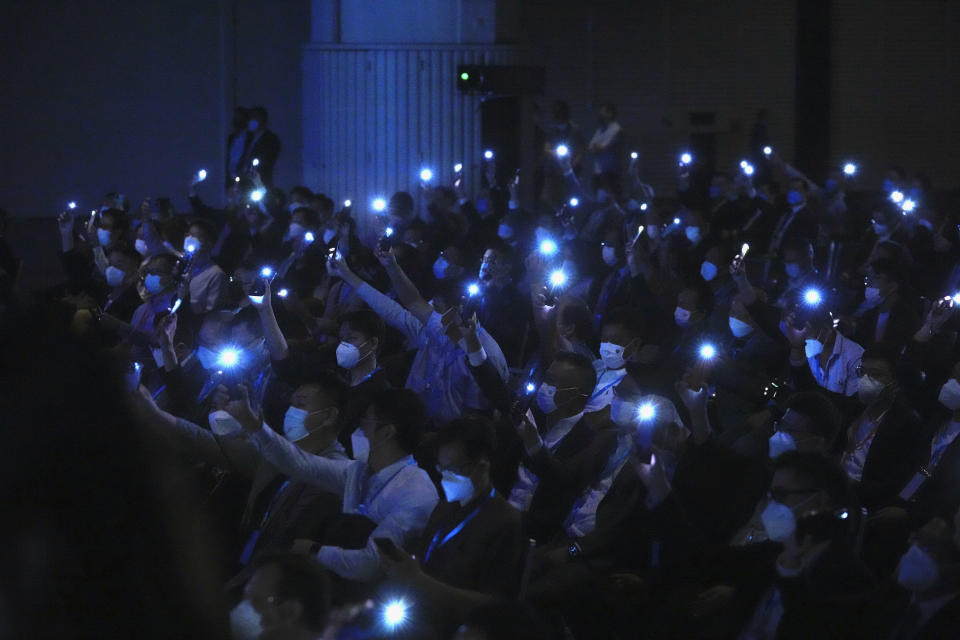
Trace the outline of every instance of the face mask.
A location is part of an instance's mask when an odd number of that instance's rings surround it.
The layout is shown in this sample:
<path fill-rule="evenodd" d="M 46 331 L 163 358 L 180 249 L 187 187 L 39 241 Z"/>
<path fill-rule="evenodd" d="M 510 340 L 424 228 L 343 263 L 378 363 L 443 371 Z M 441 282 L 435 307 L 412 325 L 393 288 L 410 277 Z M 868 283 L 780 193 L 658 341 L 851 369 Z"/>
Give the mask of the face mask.
<path fill-rule="evenodd" d="M 147 291 L 152 294 L 156 294 L 162 291 L 162 280 L 161 276 L 154 274 L 148 274 L 144 280 L 144 286 Z"/>
<path fill-rule="evenodd" d="M 690 322 L 691 312 L 678 306 L 675 308 L 674 315 L 675 323 L 681 328 L 689 326 Z"/>
<path fill-rule="evenodd" d="M 200 248 L 201 244 L 199 240 L 192 236 L 189 235 L 184 238 L 183 244 L 183 248 L 184 252 L 188 253 L 193 253 L 197 252 Z"/>
<path fill-rule="evenodd" d="M 449 265 L 448 261 L 441 254 L 433 264 L 433 271 L 435 278 L 440 279 L 444 279 L 446 276 L 446 271 Z"/>
<path fill-rule="evenodd" d="M 896 190 L 896 186 L 892 180 L 886 177 L 883 182 L 883 189 L 885 193 L 890 193 Z"/>
<path fill-rule="evenodd" d="M 351 369 L 357 365 L 360 359 L 360 353 L 358 347 L 350 343 L 344 342 L 340 342 L 337 347 L 336 352 L 337 365 L 345 369 Z"/>
<path fill-rule="evenodd" d="M 960 382 L 952 377 L 946 383 L 942 385 L 938 397 L 938 401 L 944 406 L 952 411 L 960 410 Z"/>
<path fill-rule="evenodd" d="M 865 296 L 865 302 L 872 307 L 878 305 L 882 301 L 882 297 L 879 289 L 875 287 L 866 287 L 864 292 Z"/>
<path fill-rule="evenodd" d="M 610 416 L 612 421 L 619 426 L 623 427 L 633 424 L 637 416 L 637 410 L 635 404 L 622 399 L 615 394 L 610 403 Z"/>
<path fill-rule="evenodd" d="M 790 190 L 787 194 L 787 200 L 790 205 L 795 206 L 801 204 L 804 200 L 804 196 L 800 191 L 796 190 Z"/>
<path fill-rule="evenodd" d="M 231 436 L 242 432 L 242 425 L 232 416 L 227 411 L 221 410 L 217 410 L 208 415 L 208 421 L 212 432 L 218 436 Z"/>
<path fill-rule="evenodd" d="M 889 228 L 887 225 L 879 223 L 874 222 L 872 225 L 875 235 L 879 236 L 883 236 L 888 232 Z"/>
<path fill-rule="evenodd" d="M 928 590 L 936 584 L 939 578 L 939 569 L 936 563 L 927 552 L 913 544 L 901 558 L 897 572 L 897 583 L 912 592 L 923 592 Z"/>
<path fill-rule="evenodd" d="M 323 242 L 328 245 L 336 235 L 337 232 L 333 229 L 326 229 L 323 233 Z"/>
<path fill-rule="evenodd" d="M 658 239 L 660 235 L 660 229 L 658 225 L 653 225 L 646 228 L 645 230 L 649 237 L 653 239 Z"/>
<path fill-rule="evenodd" d="M 832 192 L 836 191 L 838 186 L 838 182 L 834 179 L 827 179 L 825 182 L 825 190 L 828 192 Z"/>
<path fill-rule="evenodd" d="M 202 367 L 208 371 L 217 369 L 218 356 L 214 351 L 203 346 L 201 346 L 196 350 L 197 357 Z"/>
<path fill-rule="evenodd" d="M 612 267 L 618 263 L 616 252 L 614 247 L 603 246 L 602 249 L 602 259 L 604 263 Z"/>
<path fill-rule="evenodd" d="M 876 380 L 868 375 L 863 375 L 858 380 L 858 398 L 865 404 L 869 404 L 877 399 L 886 386 L 884 383 Z"/>
<path fill-rule="evenodd" d="M 768 442 L 769 458 L 774 459 L 787 452 L 797 450 L 796 442 L 793 437 L 789 433 L 781 431 L 776 431 Z"/>
<path fill-rule="evenodd" d="M 709 188 L 709 197 L 712 199 L 717 199 L 723 195 L 723 191 L 721 187 L 717 185 L 711 185 Z"/>
<path fill-rule="evenodd" d="M 105 275 L 107 283 L 112 287 L 116 287 L 122 284 L 125 277 L 125 272 L 111 265 L 106 268 Z"/>
<path fill-rule="evenodd" d="M 254 609 L 252 604 L 247 600 L 242 600 L 230 613 L 230 624 L 232 637 L 238 640 L 254 640 L 261 637 L 264 630 L 262 622 L 262 615 Z"/>
<path fill-rule="evenodd" d="M 718 274 L 718 267 L 714 264 L 708 261 L 704 261 L 701 265 L 700 273 L 702 278 L 706 281 L 712 281 Z"/>
<path fill-rule="evenodd" d="M 354 460 L 365 462 L 368 460 L 370 448 L 370 443 L 363 431 L 358 427 L 351 436 L 351 442 Z"/>
<path fill-rule="evenodd" d="M 112 236 L 112 232 L 107 230 L 101 229 L 97 229 L 97 235 L 98 241 L 101 246 L 107 246 L 111 244 Z"/>
<path fill-rule="evenodd" d="M 252 132 L 257 130 L 259 126 L 259 122 L 256 120 L 252 120 L 252 119 L 248 121 L 248 129 Z"/>
<path fill-rule="evenodd" d="M 141 256 L 146 256 L 148 251 L 148 246 L 146 242 L 141 238 L 137 238 L 135 241 L 135 249 Z"/>
<path fill-rule="evenodd" d="M 785 263 L 785 273 L 789 278 L 794 279 L 800 276 L 802 272 L 801 267 L 799 263 Z"/>
<path fill-rule="evenodd" d="M 820 341 L 813 339 L 805 339 L 805 354 L 807 358 L 812 358 L 817 356 L 822 353 L 824 346 Z"/>
<path fill-rule="evenodd" d="M 737 338 L 742 338 L 748 336 L 754 331 L 753 326 L 735 317 L 729 316 L 728 319 L 728 323 L 732 334 Z"/>
<path fill-rule="evenodd" d="M 601 342 L 599 352 L 604 365 L 608 369 L 621 369 L 626 365 L 625 360 L 623 356 L 625 348 L 614 343 L 606 342 Z"/>
<path fill-rule="evenodd" d="M 769 539 L 779 542 L 784 542 L 790 538 L 794 533 L 796 528 L 796 521 L 795 516 L 791 508 L 774 500 L 770 500 L 761 515 L 762 523 Z"/>
<path fill-rule="evenodd" d="M 513 229 L 508 225 L 504 223 L 501 223 L 498 228 L 498 236 L 502 239 L 509 239 L 513 237 Z"/>
<path fill-rule="evenodd" d="M 309 435 L 304 422 L 309 414 L 304 410 L 290 405 L 284 417 L 283 428 L 284 435 L 290 442 L 295 442 Z"/>
<path fill-rule="evenodd" d="M 555 397 L 557 388 L 544 382 L 540 386 L 537 392 L 536 399 L 537 405 L 544 414 L 550 414 L 557 410 L 557 406 Z"/>
<path fill-rule="evenodd" d="M 306 229 L 299 223 L 294 222 L 289 225 L 287 237 L 291 239 L 293 238 L 302 237 Z"/>
<path fill-rule="evenodd" d="M 699 227 L 695 226 L 687 226 L 684 231 L 685 235 L 689 241 L 693 243 L 697 243 L 700 239 L 701 235 Z"/>
<path fill-rule="evenodd" d="M 596 193 L 596 197 L 597 201 L 603 204 L 609 202 L 610 196 L 609 192 L 603 189 L 598 189 Z"/>
<path fill-rule="evenodd" d="M 473 496 L 474 492 L 474 485 L 469 477 L 456 474 L 448 470 L 442 471 L 441 485 L 448 502 L 458 502 L 462 505 L 468 503 Z"/>

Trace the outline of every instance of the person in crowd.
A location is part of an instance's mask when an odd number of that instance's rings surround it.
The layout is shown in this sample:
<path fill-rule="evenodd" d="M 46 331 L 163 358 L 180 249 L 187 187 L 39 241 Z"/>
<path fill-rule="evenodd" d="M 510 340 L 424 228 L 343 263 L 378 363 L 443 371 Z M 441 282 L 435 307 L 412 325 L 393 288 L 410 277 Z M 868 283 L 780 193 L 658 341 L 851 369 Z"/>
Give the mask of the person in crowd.
<path fill-rule="evenodd" d="M 256 173 L 267 187 L 273 186 L 273 177 L 275 166 L 281 150 L 281 142 L 277 135 L 268 128 L 268 110 L 260 105 L 249 109 L 247 123 L 247 130 L 244 136 L 244 150 L 239 163 L 239 167 L 241 171 L 249 174 Z"/>
<path fill-rule="evenodd" d="M 241 162 L 243 157 L 246 144 L 246 136 L 250 114 L 247 108 L 239 106 L 234 109 L 232 125 L 232 130 L 226 141 L 226 155 L 227 159 L 225 176 L 226 186 L 229 187 L 233 182 L 235 177 L 240 176 L 242 172 Z"/>
<path fill-rule="evenodd" d="M 181 293 L 193 314 L 199 315 L 217 308 L 223 304 L 228 282 L 228 277 L 221 267 L 213 261 L 211 253 L 218 234 L 214 224 L 204 219 L 196 219 L 190 224 L 187 234 L 184 238 L 182 249 L 187 260 L 183 278 L 186 285 Z"/>
<path fill-rule="evenodd" d="M 588 151 L 593 157 L 593 175 L 594 183 L 593 187 L 599 201 L 603 201 L 618 198 L 620 191 L 619 166 L 622 148 L 623 128 L 616 119 L 616 107 L 611 103 L 604 103 L 597 107 L 598 128 L 588 144 Z"/>

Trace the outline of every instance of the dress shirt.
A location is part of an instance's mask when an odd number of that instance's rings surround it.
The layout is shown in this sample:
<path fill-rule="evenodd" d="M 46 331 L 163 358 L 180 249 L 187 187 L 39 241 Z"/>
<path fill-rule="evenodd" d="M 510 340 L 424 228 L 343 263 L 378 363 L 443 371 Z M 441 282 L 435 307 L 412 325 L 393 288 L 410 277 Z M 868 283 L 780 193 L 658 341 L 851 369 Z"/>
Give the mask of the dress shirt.
<path fill-rule="evenodd" d="M 433 312 L 425 325 L 399 304 L 373 288 L 365 282 L 358 288 L 357 293 L 385 322 L 401 331 L 410 342 L 418 347 L 405 386 L 419 395 L 424 402 L 428 416 L 440 424 L 460 416 L 465 408 L 484 409 L 489 405 L 471 373 L 466 358 L 467 354 L 446 336 L 442 327 L 440 314 Z M 505 382 L 508 375 L 507 363 L 499 346 L 489 333 L 481 328 L 478 335 L 484 352 Z"/>
<path fill-rule="evenodd" d="M 228 278 L 222 269 L 216 263 L 212 263 L 207 267 L 190 278 L 189 289 L 191 311 L 196 314 L 202 314 L 214 309 L 225 292 L 228 282 Z"/>
<path fill-rule="evenodd" d="M 918 472 L 910 481 L 900 493 L 900 497 L 905 500 L 910 500 L 925 481 L 935 470 L 947 449 L 960 434 L 960 421 L 950 420 L 941 426 L 937 431 L 931 441 L 929 458 L 927 464 L 923 466 L 925 472 Z"/>
<path fill-rule="evenodd" d="M 322 546 L 316 556 L 322 564 L 342 577 L 360 581 L 372 580 L 379 572 L 379 554 L 373 539 L 379 537 L 389 538 L 400 547 L 408 546 L 420 535 L 439 499 L 437 492 L 427 473 L 416 465 L 411 454 L 372 474 L 366 463 L 354 460 L 331 460 L 307 453 L 266 426 L 250 437 L 266 459 L 289 477 L 343 497 L 343 513 L 365 515 L 377 525 L 364 548 L 356 550 L 330 546 Z"/>
<path fill-rule="evenodd" d="M 844 470 L 851 479 L 858 482 L 862 479 L 863 468 L 870 448 L 874 440 L 881 420 L 870 420 L 864 412 L 859 419 L 853 438 L 848 444 L 848 448 L 842 458 Z"/>
<path fill-rule="evenodd" d="M 807 359 L 812 376 L 818 385 L 832 392 L 841 393 L 847 396 L 853 396 L 858 390 L 858 378 L 855 372 L 856 368 L 861 361 L 864 348 L 836 331 L 836 338 L 833 349 L 824 370 L 820 367 L 819 356 Z"/>
<path fill-rule="evenodd" d="M 516 481 L 510 495 L 509 502 L 512 506 L 522 512 L 528 511 L 539 482 L 538 477 L 523 464 L 518 469 Z M 583 412 L 558 420 L 543 438 L 543 446 L 553 451 L 578 423 L 583 416 Z"/>
<path fill-rule="evenodd" d="M 584 410 L 585 414 L 598 411 L 609 405 L 612 400 L 615 387 L 623 380 L 627 373 L 626 366 L 619 369 L 607 369 L 603 364 L 603 359 L 598 359 L 593 363 L 597 374 L 597 383 L 593 392 Z"/>
<path fill-rule="evenodd" d="M 596 526 L 596 512 L 601 502 L 609 491 L 614 481 L 627 461 L 633 449 L 631 437 L 625 434 L 618 437 L 616 448 L 609 459 L 598 480 L 586 490 L 574 505 L 564 524 L 568 538 L 578 538 L 592 533 Z"/>

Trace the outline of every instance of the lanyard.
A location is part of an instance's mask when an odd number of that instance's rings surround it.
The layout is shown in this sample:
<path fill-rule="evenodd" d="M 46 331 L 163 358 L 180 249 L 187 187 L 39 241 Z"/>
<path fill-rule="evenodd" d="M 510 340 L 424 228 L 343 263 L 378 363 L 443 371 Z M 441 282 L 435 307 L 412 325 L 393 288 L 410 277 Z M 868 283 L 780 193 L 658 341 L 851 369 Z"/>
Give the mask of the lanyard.
<path fill-rule="evenodd" d="M 408 466 L 414 464 L 413 461 L 409 461 L 404 465 L 402 466 L 380 485 L 378 489 L 371 495 L 367 495 L 369 484 L 363 494 L 364 497 L 357 506 L 357 510 L 362 514 L 367 516 L 367 511 L 374 501 L 386 487 L 388 485 Z"/>
<path fill-rule="evenodd" d="M 260 529 L 266 524 L 266 523 L 272 510 L 291 481 L 289 478 L 284 481 L 271 499 L 261 519 Z"/>
<path fill-rule="evenodd" d="M 444 536 L 442 540 L 438 541 L 440 534 L 439 529 L 434 535 L 424 557 L 424 564 L 428 563 L 432 553 L 435 547 L 441 547 L 459 534 L 468 522 L 472 520 L 479 512 L 495 495 L 495 489 L 491 489 L 490 493 L 484 501 L 480 504 L 457 525 Z"/>
<path fill-rule="evenodd" d="M 610 383 L 597 391 L 591 396 L 591 400 L 595 398 L 601 397 L 604 393 L 612 387 L 620 383 L 626 375 L 625 371 L 623 376 L 616 377 L 613 382 Z M 607 370 L 601 376 L 610 371 L 618 371 L 616 370 Z"/>

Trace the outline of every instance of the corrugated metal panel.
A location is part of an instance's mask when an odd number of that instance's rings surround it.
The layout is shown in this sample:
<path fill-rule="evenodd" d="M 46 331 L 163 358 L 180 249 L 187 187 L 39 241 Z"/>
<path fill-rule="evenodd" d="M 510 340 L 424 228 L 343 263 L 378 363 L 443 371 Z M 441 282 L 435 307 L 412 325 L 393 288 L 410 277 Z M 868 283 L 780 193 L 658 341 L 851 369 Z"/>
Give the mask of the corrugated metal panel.
<path fill-rule="evenodd" d="M 352 198 L 360 225 L 365 226 L 370 201 L 377 196 L 387 197 L 395 191 L 406 190 L 417 196 L 420 167 L 427 165 L 448 184 L 454 162 L 464 162 L 468 189 L 478 177 L 476 170 L 481 153 L 480 98 L 456 91 L 456 66 L 465 63 L 509 64 L 522 62 L 523 50 L 510 47 L 404 47 L 358 47 L 325 45 L 308 47 L 304 53 L 303 71 L 304 129 L 304 184 L 339 201 Z"/>

